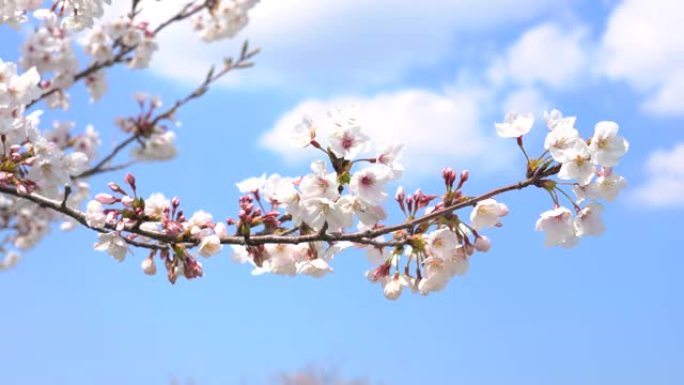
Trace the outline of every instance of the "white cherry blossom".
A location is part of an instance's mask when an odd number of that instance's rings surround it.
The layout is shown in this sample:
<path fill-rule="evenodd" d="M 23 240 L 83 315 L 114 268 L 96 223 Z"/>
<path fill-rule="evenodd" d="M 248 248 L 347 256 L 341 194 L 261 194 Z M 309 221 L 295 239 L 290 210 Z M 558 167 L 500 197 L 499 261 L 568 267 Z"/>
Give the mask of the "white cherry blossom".
<path fill-rule="evenodd" d="M 536 224 L 536 231 L 542 231 L 546 234 L 545 243 L 546 246 L 555 246 L 572 247 L 577 244 L 578 240 L 575 233 L 572 214 L 569 209 L 562 207 L 557 208 L 543 212 L 538 220 Z"/>
<path fill-rule="evenodd" d="M 386 183 L 390 181 L 392 176 L 392 172 L 390 168 L 386 166 L 376 164 L 354 173 L 351 178 L 350 186 L 350 190 L 366 203 L 370 205 L 378 205 L 383 203 L 386 199 L 388 195 L 385 189 Z"/>
<path fill-rule="evenodd" d="M 210 257 L 217 254 L 221 251 L 223 247 L 220 239 L 217 235 L 213 234 L 202 238 L 199 245 L 198 252 L 201 256 L 206 257 Z"/>
<path fill-rule="evenodd" d="M 589 147 L 592 153 L 594 163 L 598 164 L 604 167 L 611 167 L 616 166 L 620 159 L 627 151 L 629 147 L 629 143 L 622 137 L 617 135 L 619 127 L 617 123 L 609 121 L 603 121 L 596 124 L 594 136 L 591 138 L 591 142 Z"/>
<path fill-rule="evenodd" d="M 104 212 L 104 208 L 102 204 L 96 200 L 92 200 L 87 203 L 86 219 L 87 225 L 96 228 L 103 228 L 106 223 L 106 216 Z"/>
<path fill-rule="evenodd" d="M 405 168 L 400 162 L 403 152 L 405 146 L 401 143 L 395 143 L 393 144 L 383 144 L 378 147 L 378 154 L 376 158 L 377 163 L 382 164 L 390 168 L 392 172 L 392 179 L 395 180 L 401 177 Z"/>
<path fill-rule="evenodd" d="M 606 230 L 601 216 L 605 207 L 598 203 L 590 203 L 577 214 L 574 221 L 574 225 L 577 236 L 599 236 Z"/>
<path fill-rule="evenodd" d="M 94 245 L 94 249 L 98 251 L 104 251 L 111 255 L 115 259 L 120 262 L 124 260 L 128 251 L 128 247 L 124 239 L 116 232 L 111 232 L 107 233 L 102 233 L 98 235 L 98 240 Z"/>
<path fill-rule="evenodd" d="M 597 178 L 593 182 L 586 186 L 576 186 L 572 188 L 579 201 L 586 199 L 603 199 L 609 201 L 613 201 L 618 196 L 619 192 L 627 186 L 627 182 L 625 178 L 611 171 L 606 175 L 601 175 Z"/>
<path fill-rule="evenodd" d="M 412 285 L 411 278 L 403 274 L 398 274 L 398 273 L 386 278 L 382 281 L 383 287 L 383 293 L 386 298 L 390 300 L 395 300 L 399 298 L 402 293 L 403 289 Z"/>
<path fill-rule="evenodd" d="M 506 138 L 516 138 L 521 137 L 529 132 L 534 123 L 534 115 L 530 113 L 523 114 L 519 114 L 515 112 L 508 112 L 505 117 L 504 122 L 495 124 L 498 136 Z"/>
<path fill-rule="evenodd" d="M 586 185 L 590 182 L 594 175 L 596 170 L 595 166 L 591 162 L 591 154 L 586 143 L 580 140 L 576 140 L 570 146 L 563 150 L 564 161 L 558 174 L 558 178 L 566 180 L 575 180 L 581 185 Z"/>
<path fill-rule="evenodd" d="M 448 228 L 442 228 L 432 232 L 427 235 L 427 243 L 431 256 L 444 260 L 447 260 L 454 252 L 458 243 L 458 240 L 456 234 Z"/>
<path fill-rule="evenodd" d="M 266 183 L 266 174 L 263 174 L 259 177 L 252 177 L 236 183 L 236 185 L 239 191 L 244 194 L 253 193 L 263 190 Z"/>
<path fill-rule="evenodd" d="M 337 177 L 335 172 L 328 173 L 324 162 L 320 161 L 314 161 L 311 166 L 313 173 L 303 177 L 299 185 L 300 190 L 302 194 L 302 199 L 317 198 L 324 198 L 335 201 L 339 196 Z"/>
<path fill-rule="evenodd" d="M 351 199 L 348 195 L 334 202 L 326 198 L 311 198 L 302 202 L 302 207 L 304 211 L 303 216 L 303 221 L 313 228 L 318 229 L 322 228 L 324 223 L 328 222 L 328 227 L 331 231 L 336 232 L 347 227 L 350 227 L 353 223 L 353 212 L 351 204 Z"/>
<path fill-rule="evenodd" d="M 164 217 L 164 211 L 170 208 L 171 201 L 162 194 L 160 193 L 152 193 L 149 198 L 145 200 L 145 208 L 144 213 L 148 216 L 156 219 L 160 219 Z"/>
<path fill-rule="evenodd" d="M 332 267 L 324 260 L 318 257 L 317 259 L 302 261 L 296 263 L 296 269 L 298 274 L 302 274 L 312 276 L 312 277 L 319 278 L 333 271 Z"/>
<path fill-rule="evenodd" d="M 495 199 L 490 198 L 478 202 L 472 211 L 470 217 L 472 227 L 477 230 L 500 225 L 500 217 L 504 216 L 508 214 L 508 208 L 505 204 L 497 202 Z"/>
<path fill-rule="evenodd" d="M 315 124 L 312 118 L 306 115 L 302 117 L 300 122 L 294 126 L 291 132 L 291 137 L 294 144 L 299 147 L 305 147 L 309 145 L 315 138 L 317 129 Z"/>
<path fill-rule="evenodd" d="M 349 124 L 335 128 L 330 135 L 330 148 L 336 156 L 349 160 L 353 160 L 361 153 L 367 150 L 369 141 L 369 137 L 361 131 L 361 127 L 355 124 Z"/>

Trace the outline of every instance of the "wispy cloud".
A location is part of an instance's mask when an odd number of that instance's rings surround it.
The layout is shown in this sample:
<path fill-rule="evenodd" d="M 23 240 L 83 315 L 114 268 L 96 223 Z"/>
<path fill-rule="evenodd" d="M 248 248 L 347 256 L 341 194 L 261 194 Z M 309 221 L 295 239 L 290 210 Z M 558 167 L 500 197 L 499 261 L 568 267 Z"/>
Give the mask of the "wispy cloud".
<path fill-rule="evenodd" d="M 255 45 L 264 47 L 255 69 L 234 76 L 225 84 L 230 86 L 271 88 L 298 93 L 309 92 L 344 91 L 353 92 L 400 81 L 412 70 L 437 63 L 460 48 L 454 40 L 460 33 L 493 30 L 532 19 L 544 12 L 562 7 L 569 1 L 551 2 L 540 0 L 494 0 L 485 2 L 470 0 L 438 1 L 422 4 L 407 0 L 282 0 L 272 1 L 264 0 L 250 11 L 250 24 L 233 42 L 201 43 L 188 23 L 171 28 L 159 37 L 160 48 L 152 63 L 152 69 L 158 74 L 179 81 L 200 81 L 209 65 L 236 51 L 242 39 L 247 38 Z M 158 3 L 150 2 L 141 17 L 156 23 L 186 0 L 165 0 Z"/>
<path fill-rule="evenodd" d="M 651 154 L 646 163 L 645 171 L 648 177 L 645 183 L 635 189 L 632 193 L 633 200 L 639 204 L 654 207 L 684 207 L 684 142 L 675 145 L 672 149 L 664 150 L 659 150 Z"/>
<path fill-rule="evenodd" d="M 684 24 L 681 19 L 684 12 L 684 2 L 669 0 L 625 0 L 615 8 L 609 19 L 601 43 L 600 51 L 603 72 L 612 79 L 625 80 L 638 90 L 646 95 L 643 107 L 650 112 L 663 115 L 684 115 Z"/>

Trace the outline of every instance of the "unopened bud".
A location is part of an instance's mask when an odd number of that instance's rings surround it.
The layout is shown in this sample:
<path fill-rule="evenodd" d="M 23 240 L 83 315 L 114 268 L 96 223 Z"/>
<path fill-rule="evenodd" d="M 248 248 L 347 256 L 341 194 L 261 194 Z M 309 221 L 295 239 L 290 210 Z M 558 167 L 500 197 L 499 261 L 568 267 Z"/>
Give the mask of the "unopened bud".
<path fill-rule="evenodd" d="M 445 167 L 442 171 L 442 175 L 445 182 L 445 184 L 448 190 L 452 188 L 454 183 L 456 179 L 456 173 L 453 169 L 449 167 Z"/>
<path fill-rule="evenodd" d="M 29 192 L 27 187 L 23 184 L 19 183 L 16 186 L 16 188 L 17 194 L 22 195 L 28 195 Z"/>
<path fill-rule="evenodd" d="M 474 248 L 478 251 L 482 252 L 486 252 L 490 250 L 491 246 L 491 241 L 485 236 L 480 236 L 478 237 L 477 237 L 474 243 Z"/>
<path fill-rule="evenodd" d="M 113 182 L 109 182 L 108 185 L 109 188 L 114 192 L 119 193 L 125 195 L 127 195 L 127 193 L 117 184 Z"/>
<path fill-rule="evenodd" d="M 136 188 L 136 180 L 133 174 L 129 172 L 125 177 L 125 180 L 127 184 L 131 186 L 131 187 L 135 192 Z"/>
<path fill-rule="evenodd" d="M 457 186 L 456 190 L 460 190 L 464 183 L 468 181 L 469 177 L 469 170 L 463 170 L 460 175 L 459 180 L 458 186 Z"/>
<path fill-rule="evenodd" d="M 99 202 L 103 204 L 111 204 L 115 203 L 119 201 L 119 199 L 113 196 L 108 194 L 100 193 L 95 196 L 95 199 Z"/>
<path fill-rule="evenodd" d="M 144 259 L 142 263 L 141 264 L 141 269 L 142 267 L 144 273 L 148 275 L 152 275 L 156 274 L 157 270 L 154 261 L 153 257 L 149 257 L 145 259 Z"/>

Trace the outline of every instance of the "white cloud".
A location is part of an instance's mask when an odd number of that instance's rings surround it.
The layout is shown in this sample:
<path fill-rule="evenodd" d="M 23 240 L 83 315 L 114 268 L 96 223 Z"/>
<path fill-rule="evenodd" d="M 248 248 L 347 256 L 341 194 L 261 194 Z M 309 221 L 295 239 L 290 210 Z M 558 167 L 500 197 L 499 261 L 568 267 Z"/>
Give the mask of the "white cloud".
<path fill-rule="evenodd" d="M 187 23 L 169 28 L 159 38 L 160 49 L 152 62 L 152 69 L 162 75 L 176 80 L 199 81 L 211 62 L 220 62 L 222 57 L 236 51 L 240 39 L 248 37 L 253 44 L 263 48 L 255 68 L 233 76 L 231 82 L 243 86 L 276 87 L 282 90 L 300 93 L 323 89 L 341 89 L 352 90 L 400 81 L 411 70 L 436 63 L 459 49 L 455 39 L 461 32 L 489 30 L 531 19 L 550 9 L 558 9 L 571 1 L 550 2 L 543 0 L 493 0 L 489 1 L 465 0 L 418 2 L 411 0 L 263 0 L 250 13 L 250 24 L 235 41 L 206 44 L 199 41 Z M 165 0 L 157 4 L 149 2 L 142 18 L 157 22 L 187 0 Z"/>
<path fill-rule="evenodd" d="M 511 82 L 515 84 L 526 85 L 541 84 L 556 88 L 569 88 L 586 69 L 588 58 L 588 50 L 585 29 L 580 27 L 564 28 L 554 23 L 545 23 L 529 29 L 514 43 L 507 50 L 506 54 L 495 61 L 488 71 L 489 80 L 499 85 Z"/>
<path fill-rule="evenodd" d="M 649 95 L 643 107 L 651 112 L 663 114 L 684 114 L 684 21 L 684 2 L 677 0 L 624 0 L 611 14 L 601 44 L 601 59 L 603 72 L 612 79 L 623 79 L 639 90 Z"/>
<path fill-rule="evenodd" d="M 671 150 L 660 150 L 653 153 L 649 158 L 646 165 L 646 171 L 648 175 L 648 179 L 645 184 L 639 187 L 633 192 L 632 197 L 638 204 L 642 204 L 654 207 L 684 207 L 684 143 L 679 143 Z"/>
<path fill-rule="evenodd" d="M 479 105 L 487 96 L 478 90 L 463 90 L 449 95 L 420 90 L 404 90 L 397 92 L 380 94 L 370 97 L 347 97 L 324 100 L 309 100 L 300 103 L 278 120 L 273 129 L 264 135 L 260 141 L 263 146 L 281 155 L 290 162 L 308 160 L 311 155 L 321 155 L 309 148 L 303 149 L 293 144 L 289 133 L 305 113 L 313 117 L 324 117 L 327 111 L 337 107 L 344 108 L 358 103 L 360 118 L 365 131 L 374 142 L 405 142 L 406 148 L 403 162 L 406 166 L 408 175 L 422 175 L 438 173 L 446 164 L 456 168 L 465 168 L 476 165 L 480 170 L 499 168 L 510 160 L 514 147 L 493 135 L 493 124 L 482 124 Z M 319 136 L 323 145 L 328 133 L 319 131 Z"/>

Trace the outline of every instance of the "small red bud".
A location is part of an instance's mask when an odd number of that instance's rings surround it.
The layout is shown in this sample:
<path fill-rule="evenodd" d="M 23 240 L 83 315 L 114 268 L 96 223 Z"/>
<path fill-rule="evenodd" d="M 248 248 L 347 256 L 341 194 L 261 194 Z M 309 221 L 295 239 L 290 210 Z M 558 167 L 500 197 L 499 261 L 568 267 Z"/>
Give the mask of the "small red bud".
<path fill-rule="evenodd" d="M 126 183 L 129 184 L 134 191 L 136 190 L 136 180 L 133 174 L 129 172 L 126 176 L 125 179 Z"/>

